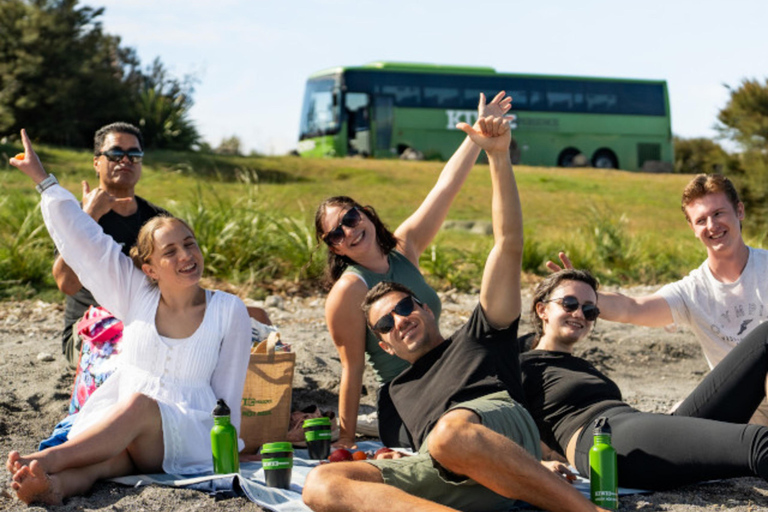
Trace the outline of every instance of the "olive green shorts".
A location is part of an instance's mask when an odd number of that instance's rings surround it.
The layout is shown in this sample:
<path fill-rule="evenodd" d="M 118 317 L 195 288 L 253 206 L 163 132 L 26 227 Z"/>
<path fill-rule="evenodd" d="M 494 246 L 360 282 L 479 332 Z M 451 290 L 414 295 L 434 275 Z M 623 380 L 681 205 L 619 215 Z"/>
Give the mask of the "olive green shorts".
<path fill-rule="evenodd" d="M 449 473 L 436 462 L 428 452 L 428 436 L 416 455 L 399 459 L 372 460 L 367 462 L 377 467 L 381 471 L 384 482 L 411 494 L 446 506 L 469 512 L 507 511 L 510 507 L 514 506 L 515 500 L 504 497 L 470 479 Z M 482 425 L 510 439 L 540 460 L 541 454 L 539 433 L 533 419 L 525 408 L 516 402 L 505 392 L 499 392 L 455 405 L 449 409 L 469 409 L 480 417 Z"/>

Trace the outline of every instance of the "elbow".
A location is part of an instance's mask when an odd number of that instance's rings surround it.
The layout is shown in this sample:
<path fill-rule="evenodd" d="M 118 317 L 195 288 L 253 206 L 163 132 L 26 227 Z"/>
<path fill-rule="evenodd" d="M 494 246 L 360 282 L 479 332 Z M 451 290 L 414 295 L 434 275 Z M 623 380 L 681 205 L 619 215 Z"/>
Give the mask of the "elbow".
<path fill-rule="evenodd" d="M 65 294 L 71 296 L 75 294 L 81 290 L 82 286 L 79 282 L 75 283 L 69 280 L 60 280 L 62 281 L 57 281 L 57 285 L 60 291 Z"/>

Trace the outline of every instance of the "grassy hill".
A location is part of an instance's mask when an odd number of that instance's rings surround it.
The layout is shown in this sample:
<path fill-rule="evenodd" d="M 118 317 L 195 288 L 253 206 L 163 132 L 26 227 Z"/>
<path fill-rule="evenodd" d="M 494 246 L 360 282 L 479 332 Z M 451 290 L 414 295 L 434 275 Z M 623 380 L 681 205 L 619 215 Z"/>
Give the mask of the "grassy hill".
<path fill-rule="evenodd" d="M 373 205 L 392 229 L 416 208 L 438 178 L 442 163 L 349 159 L 312 160 L 295 157 L 237 157 L 158 151 L 147 153 L 139 194 L 192 222 L 206 257 L 207 272 L 211 277 L 243 288 L 246 294 L 261 296 L 266 288 L 316 284 L 325 256 L 325 248 L 316 249 L 313 234 L 314 207 L 329 195 L 351 195 L 361 203 Z M 545 273 L 543 263 L 562 249 L 568 251 L 576 265 L 592 269 L 605 282 L 627 284 L 661 282 L 679 277 L 703 261 L 705 254 L 688 227 L 679 208 L 680 195 L 689 175 L 659 175 L 591 169 L 565 169 L 518 166 L 515 170 L 521 195 L 526 233 L 524 270 L 531 275 Z M 51 292 L 56 288 L 49 274 L 53 248 L 36 210 L 37 194 L 24 176 L 5 162 L 20 148 L 1 146 L 0 184 L 5 192 L 0 201 L 0 286 L 0 298 Z M 460 229 L 444 229 L 422 258 L 422 267 L 436 287 L 476 288 L 491 237 Z M 96 185 L 90 152 L 40 146 L 38 150 L 45 167 L 58 176 L 60 182 L 80 198 L 82 179 Z M 490 182 L 487 165 L 477 164 L 451 210 L 449 221 L 490 222 Z"/>

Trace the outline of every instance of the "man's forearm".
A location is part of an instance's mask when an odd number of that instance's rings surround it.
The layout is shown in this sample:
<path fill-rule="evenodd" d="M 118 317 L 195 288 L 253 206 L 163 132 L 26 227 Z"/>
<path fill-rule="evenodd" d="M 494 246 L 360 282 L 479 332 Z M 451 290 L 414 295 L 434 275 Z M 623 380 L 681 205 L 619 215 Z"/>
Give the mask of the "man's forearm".
<path fill-rule="evenodd" d="M 73 295 L 82 289 L 82 285 L 78 277 L 72 269 L 66 263 L 60 255 L 56 259 L 53 266 L 53 276 L 60 291 L 61 291 L 67 295 Z"/>

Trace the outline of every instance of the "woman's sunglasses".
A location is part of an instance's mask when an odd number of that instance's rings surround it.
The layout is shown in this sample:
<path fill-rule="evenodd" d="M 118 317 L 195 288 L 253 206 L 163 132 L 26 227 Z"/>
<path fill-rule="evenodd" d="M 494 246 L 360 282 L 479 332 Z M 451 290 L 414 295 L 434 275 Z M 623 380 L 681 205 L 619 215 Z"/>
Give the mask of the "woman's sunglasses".
<path fill-rule="evenodd" d="M 407 317 L 412 313 L 416 305 L 421 306 L 422 303 L 416 298 L 409 295 L 400 300 L 391 311 L 379 319 L 371 328 L 373 331 L 383 335 L 389 333 L 394 327 L 395 323 L 393 313 L 394 313 L 401 317 Z"/>
<path fill-rule="evenodd" d="M 588 321 L 594 321 L 598 318 L 600 311 L 598 307 L 594 304 L 584 303 L 586 304 L 580 304 L 577 298 L 569 295 L 565 297 L 546 300 L 541 302 L 557 302 L 567 313 L 573 313 L 581 306 L 584 317 Z"/>
<path fill-rule="evenodd" d="M 120 148 L 113 148 L 106 151 L 102 151 L 96 154 L 96 156 L 105 156 L 110 162 L 120 162 L 126 155 L 131 163 L 138 163 L 142 161 L 144 153 L 138 149 L 134 149 L 124 150 Z"/>
<path fill-rule="evenodd" d="M 342 227 L 354 228 L 358 226 L 362 220 L 362 214 L 356 205 L 348 210 L 341 219 L 338 226 L 322 237 L 322 239 L 328 246 L 336 246 L 342 243 L 345 237 L 345 233 Z"/>

